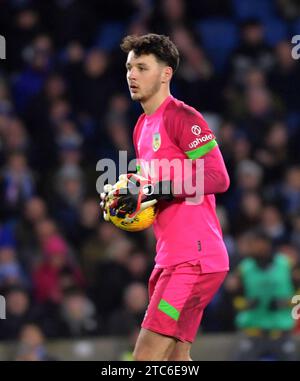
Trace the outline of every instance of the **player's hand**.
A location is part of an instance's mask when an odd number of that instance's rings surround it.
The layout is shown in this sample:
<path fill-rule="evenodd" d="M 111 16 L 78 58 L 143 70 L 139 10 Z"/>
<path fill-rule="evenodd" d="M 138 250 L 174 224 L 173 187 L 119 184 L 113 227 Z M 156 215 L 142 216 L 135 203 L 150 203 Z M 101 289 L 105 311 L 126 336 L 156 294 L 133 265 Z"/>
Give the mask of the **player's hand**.
<path fill-rule="evenodd" d="M 119 176 L 119 181 L 114 185 L 108 184 L 104 186 L 103 191 L 100 196 L 101 198 L 100 206 L 103 213 L 103 217 L 105 221 L 109 221 L 109 215 L 112 213 L 120 218 L 125 218 L 126 215 L 134 213 L 140 209 L 142 202 L 146 200 L 147 195 L 152 186 L 149 181 L 136 174 L 124 174 Z M 120 182 L 125 182 L 126 186 L 120 187 L 116 185 Z"/>
<path fill-rule="evenodd" d="M 118 216 L 121 217 L 127 214 L 131 214 L 135 212 L 139 209 L 142 202 L 148 200 L 148 199 L 152 191 L 153 194 L 153 186 L 150 182 L 138 175 L 133 174 L 120 175 L 125 177 L 127 182 L 127 186 L 123 188 L 114 191 L 114 196 L 117 197 L 116 207 Z"/>
<path fill-rule="evenodd" d="M 120 175 L 122 176 L 126 176 L 127 183 L 127 187 L 123 188 L 116 192 L 118 197 L 117 206 L 119 213 L 124 215 L 128 213 L 131 214 L 135 212 L 140 209 L 141 205 L 146 202 L 155 200 L 156 202 L 160 200 L 171 201 L 175 198 L 172 193 L 172 182 L 168 180 L 156 182 L 155 184 L 146 179 L 139 175 L 135 174 L 128 174 L 126 175 Z"/>
<path fill-rule="evenodd" d="M 114 186 L 110 184 L 105 185 L 103 192 L 101 195 L 101 201 L 100 205 L 103 212 L 103 216 L 106 221 L 109 221 L 109 215 L 112 214 L 120 218 L 124 218 L 129 214 L 130 219 L 134 215 L 150 205 L 148 202 L 152 205 L 159 200 L 165 200 L 170 201 L 174 199 L 171 189 L 171 181 L 161 181 L 154 184 L 147 179 L 137 174 L 129 173 L 131 174 L 126 174 L 120 175 L 119 180 Z M 126 185 L 120 186 L 119 182 L 120 182 Z"/>
<path fill-rule="evenodd" d="M 110 196 L 110 191 L 111 193 L 113 189 L 113 185 L 109 184 L 106 184 L 103 189 L 103 191 L 100 195 L 101 200 L 100 205 L 100 207 L 102 211 L 104 220 L 107 221 L 109 221 L 109 216 L 107 212 L 109 198 Z"/>

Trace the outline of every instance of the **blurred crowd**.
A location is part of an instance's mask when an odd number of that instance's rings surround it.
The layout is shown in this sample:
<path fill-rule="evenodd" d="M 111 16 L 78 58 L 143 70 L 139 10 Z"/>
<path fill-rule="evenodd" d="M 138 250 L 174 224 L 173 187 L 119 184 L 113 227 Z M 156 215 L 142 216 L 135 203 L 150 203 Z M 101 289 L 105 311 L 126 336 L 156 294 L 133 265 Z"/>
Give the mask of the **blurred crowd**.
<path fill-rule="evenodd" d="M 0 340 L 21 340 L 16 358 L 48 358 L 41 344 L 44 338 L 78 338 L 97 335 L 134 336 L 147 306 L 147 284 L 155 253 L 155 241 L 151 230 L 135 234 L 125 233 L 102 221 L 96 184 L 99 174 L 96 170 L 96 162 L 104 157 L 117 161 L 120 149 L 127 151 L 129 160 L 135 157 L 131 136 L 135 122 L 142 109 L 130 100 L 127 90 L 124 53 L 118 48 L 122 37 L 128 34 L 161 33 L 168 34 L 180 49 L 181 62 L 172 84 L 172 94 L 200 111 L 216 135 L 231 178 L 231 186 L 227 193 L 217 197 L 219 215 L 230 258 L 232 273 L 236 274 L 244 260 L 255 255 L 248 232 L 259 229 L 270 241 L 272 256 L 280 255 L 288 260 L 291 285 L 286 299 L 297 293 L 300 282 L 300 77 L 299 62 L 291 57 L 291 36 L 300 32 L 300 9 L 298 1 L 192 0 L 132 0 L 88 1 L 68 0 L 33 1 L 3 0 L 0 6 L 0 34 L 6 37 L 6 59 L 0 62 L 0 293 L 6 297 L 8 319 L 0 321 Z M 232 274 L 208 308 L 201 329 L 205 332 L 236 331 L 236 295 L 238 288 Z M 25 351 L 22 344 L 26 337 L 35 343 L 34 350 Z M 287 328 L 295 333 L 298 329 L 295 321 Z"/>

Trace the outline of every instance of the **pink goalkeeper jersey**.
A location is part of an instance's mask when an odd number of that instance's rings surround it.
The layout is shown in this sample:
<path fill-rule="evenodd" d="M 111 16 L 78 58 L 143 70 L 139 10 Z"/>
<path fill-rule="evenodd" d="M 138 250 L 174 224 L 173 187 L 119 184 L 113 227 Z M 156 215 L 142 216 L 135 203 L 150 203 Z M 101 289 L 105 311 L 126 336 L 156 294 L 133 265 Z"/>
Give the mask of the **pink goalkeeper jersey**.
<path fill-rule="evenodd" d="M 160 201 L 158 215 L 153 225 L 154 231 L 157 241 L 155 262 L 157 266 L 162 267 L 170 266 L 185 262 L 196 261 L 200 262 L 203 273 L 227 271 L 229 267 L 227 250 L 223 241 L 221 229 L 215 210 L 215 195 L 203 195 L 202 202 L 191 205 L 181 198 L 175 200 L 171 202 Z M 189 159 L 193 160 L 202 157 L 213 149 L 217 144 L 214 136 L 200 113 L 169 95 L 156 111 L 150 115 L 142 114 L 138 120 L 134 130 L 133 138 L 138 160 L 140 173 L 145 176 L 144 169 L 145 163 L 149 163 L 154 159 L 178 159 L 182 161 Z M 172 179 L 172 175 L 161 170 L 159 174 L 155 174 L 155 181 Z"/>

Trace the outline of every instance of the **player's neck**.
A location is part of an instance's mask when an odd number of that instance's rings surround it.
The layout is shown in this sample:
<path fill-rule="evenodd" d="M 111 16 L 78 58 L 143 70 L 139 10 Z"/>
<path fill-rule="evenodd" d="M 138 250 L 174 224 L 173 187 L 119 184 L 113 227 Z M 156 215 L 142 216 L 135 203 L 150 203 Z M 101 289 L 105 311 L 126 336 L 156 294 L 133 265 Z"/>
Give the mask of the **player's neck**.
<path fill-rule="evenodd" d="M 169 95 L 170 97 L 170 91 L 167 91 L 156 95 L 148 100 L 144 102 L 141 102 L 142 107 L 146 115 L 150 115 L 154 113 L 160 106 L 165 100 Z"/>

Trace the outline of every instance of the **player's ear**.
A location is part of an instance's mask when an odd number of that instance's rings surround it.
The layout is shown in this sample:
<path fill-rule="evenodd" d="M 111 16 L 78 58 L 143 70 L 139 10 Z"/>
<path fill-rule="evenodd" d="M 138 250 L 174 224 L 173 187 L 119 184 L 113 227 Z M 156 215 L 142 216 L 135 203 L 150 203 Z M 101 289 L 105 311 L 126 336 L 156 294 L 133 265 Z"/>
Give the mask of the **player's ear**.
<path fill-rule="evenodd" d="M 166 83 L 170 81 L 173 74 L 173 70 L 170 66 L 166 66 L 165 68 L 164 66 L 162 78 L 162 83 Z"/>

